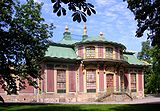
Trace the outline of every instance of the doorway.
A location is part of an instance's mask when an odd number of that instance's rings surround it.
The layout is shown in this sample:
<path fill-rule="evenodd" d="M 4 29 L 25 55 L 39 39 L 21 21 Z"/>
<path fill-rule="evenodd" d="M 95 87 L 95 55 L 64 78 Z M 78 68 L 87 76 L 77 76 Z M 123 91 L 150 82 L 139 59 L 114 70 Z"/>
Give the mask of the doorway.
<path fill-rule="evenodd" d="M 107 89 L 106 87 L 108 93 L 109 92 L 113 92 L 114 91 L 113 82 L 114 84 L 113 78 L 113 74 L 106 74 L 106 85 Z"/>

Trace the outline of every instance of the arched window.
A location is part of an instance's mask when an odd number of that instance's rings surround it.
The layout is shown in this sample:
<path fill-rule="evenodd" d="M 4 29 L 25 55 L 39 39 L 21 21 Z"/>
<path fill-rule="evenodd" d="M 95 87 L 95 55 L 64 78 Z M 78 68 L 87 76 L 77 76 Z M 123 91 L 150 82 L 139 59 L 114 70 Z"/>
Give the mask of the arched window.
<path fill-rule="evenodd" d="M 112 60 L 113 56 L 113 48 L 109 47 L 106 47 L 106 58 L 111 58 Z"/>
<path fill-rule="evenodd" d="M 90 47 L 86 47 L 86 58 L 95 58 L 95 47 L 93 46 L 88 46 Z"/>

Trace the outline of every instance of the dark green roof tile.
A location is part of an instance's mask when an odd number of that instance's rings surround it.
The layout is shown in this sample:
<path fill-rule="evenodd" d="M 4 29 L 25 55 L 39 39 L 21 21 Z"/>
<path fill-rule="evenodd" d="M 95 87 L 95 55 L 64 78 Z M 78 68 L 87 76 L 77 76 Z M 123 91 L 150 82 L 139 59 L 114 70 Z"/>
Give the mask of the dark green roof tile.
<path fill-rule="evenodd" d="M 71 40 L 73 39 L 69 40 L 63 39 L 59 42 L 57 43 L 68 45 L 72 45 L 80 41 L 76 40 Z"/>
<path fill-rule="evenodd" d="M 68 59 L 80 59 L 76 54 L 74 50 L 73 49 L 68 47 L 54 46 L 49 46 L 49 47 L 45 55 L 45 57 L 61 58 Z"/>
<path fill-rule="evenodd" d="M 129 64 L 134 65 L 149 65 L 149 64 L 138 59 L 134 56 L 134 53 L 127 53 L 123 54 L 123 55 L 126 59 Z"/>

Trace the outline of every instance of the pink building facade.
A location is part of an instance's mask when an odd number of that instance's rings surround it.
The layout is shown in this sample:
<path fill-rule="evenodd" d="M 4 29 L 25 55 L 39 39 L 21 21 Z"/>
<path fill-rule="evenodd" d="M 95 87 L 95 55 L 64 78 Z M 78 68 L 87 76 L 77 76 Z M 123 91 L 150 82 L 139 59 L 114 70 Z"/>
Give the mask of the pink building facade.
<path fill-rule="evenodd" d="M 146 67 L 146 64 L 139 60 L 135 57 L 133 52 L 127 52 L 126 48 L 123 44 L 110 41 L 106 40 L 102 33 L 96 37 L 89 37 L 84 30 L 84 34 L 81 41 L 73 40 L 69 31 L 68 32 L 68 27 L 66 27 L 63 39 L 59 42 L 50 44 L 44 60 L 42 64 L 42 76 L 43 80 L 38 80 L 38 85 L 41 89 L 36 89 L 26 84 L 28 86 L 23 90 L 19 92 L 18 91 L 18 95 L 8 95 L 0 88 L 0 95 L 7 101 L 11 101 L 18 102 L 16 101 L 29 102 L 89 102 L 87 101 L 94 102 L 117 101 L 129 101 L 135 98 L 144 98 L 144 67 Z"/>

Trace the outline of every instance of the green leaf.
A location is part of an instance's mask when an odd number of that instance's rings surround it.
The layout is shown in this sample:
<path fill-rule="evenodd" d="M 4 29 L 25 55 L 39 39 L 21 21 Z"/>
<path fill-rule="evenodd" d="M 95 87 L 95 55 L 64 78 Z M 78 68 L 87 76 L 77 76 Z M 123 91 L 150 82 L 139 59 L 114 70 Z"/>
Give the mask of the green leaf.
<path fill-rule="evenodd" d="M 87 9 L 87 13 L 90 17 L 91 13 L 90 9 Z"/>
<path fill-rule="evenodd" d="M 51 0 L 52 3 L 56 2 L 56 0 Z"/>
<path fill-rule="evenodd" d="M 73 17 L 73 21 L 76 21 L 77 19 L 77 13 L 73 13 L 72 16 Z"/>
<path fill-rule="evenodd" d="M 95 7 L 91 4 L 89 3 L 88 3 L 86 4 L 88 5 L 93 8 Z"/>
<path fill-rule="evenodd" d="M 81 15 L 82 19 L 85 23 L 87 21 L 86 16 L 82 14 Z"/>
<path fill-rule="evenodd" d="M 59 8 L 54 8 L 53 11 L 55 14 L 57 12 Z"/>
<path fill-rule="evenodd" d="M 90 8 L 93 13 L 96 14 L 96 11 L 94 9 Z"/>
<path fill-rule="evenodd" d="M 61 10 L 58 10 L 57 15 L 57 16 L 61 16 Z"/>
<path fill-rule="evenodd" d="M 63 15 L 66 15 L 66 11 L 63 7 L 62 10 Z"/>

